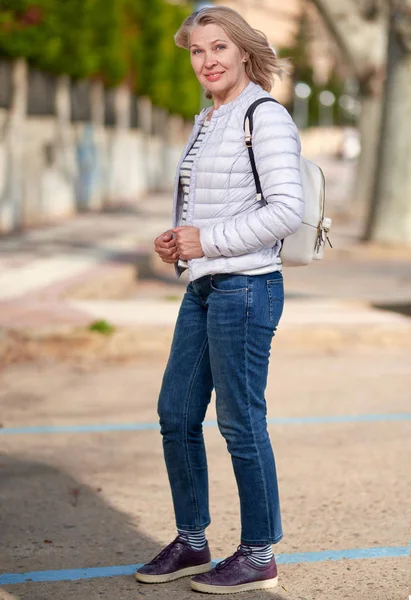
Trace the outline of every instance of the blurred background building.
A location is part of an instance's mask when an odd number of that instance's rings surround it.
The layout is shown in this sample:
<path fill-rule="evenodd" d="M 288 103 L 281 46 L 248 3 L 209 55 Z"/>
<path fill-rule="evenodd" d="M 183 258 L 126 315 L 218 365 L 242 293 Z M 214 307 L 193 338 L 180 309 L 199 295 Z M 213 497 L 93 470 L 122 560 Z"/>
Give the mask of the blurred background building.
<path fill-rule="evenodd" d="M 264 32 L 267 36 L 271 44 L 281 56 L 291 57 L 298 73 L 304 67 L 311 70 L 307 83 L 321 87 L 328 85 L 337 69 L 341 76 L 345 72 L 341 68 L 343 61 L 341 54 L 324 25 L 315 6 L 309 0 L 291 0 L 285 3 L 280 0 L 230 0 L 226 1 L 218 0 L 214 4 L 228 6 L 236 10 L 255 28 Z M 292 77 L 276 83 L 274 93 L 278 100 L 286 104 L 291 102 L 293 97 Z"/>

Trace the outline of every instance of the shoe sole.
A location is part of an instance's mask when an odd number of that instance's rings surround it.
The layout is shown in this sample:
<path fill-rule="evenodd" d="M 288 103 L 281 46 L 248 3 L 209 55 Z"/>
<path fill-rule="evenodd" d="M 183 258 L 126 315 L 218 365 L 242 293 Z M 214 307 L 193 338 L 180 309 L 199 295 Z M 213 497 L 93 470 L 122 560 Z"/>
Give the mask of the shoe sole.
<path fill-rule="evenodd" d="M 171 573 L 159 575 L 148 575 L 136 572 L 135 576 L 137 581 L 144 583 L 164 583 L 176 580 L 183 577 L 197 575 L 205 573 L 212 569 L 212 562 L 179 570 Z"/>
<path fill-rule="evenodd" d="M 200 582 L 191 581 L 191 588 L 195 591 L 212 594 L 228 594 L 237 593 L 255 590 L 259 590 L 272 588 L 278 586 L 278 577 L 272 579 L 248 583 L 235 586 L 217 586 L 199 583 Z"/>

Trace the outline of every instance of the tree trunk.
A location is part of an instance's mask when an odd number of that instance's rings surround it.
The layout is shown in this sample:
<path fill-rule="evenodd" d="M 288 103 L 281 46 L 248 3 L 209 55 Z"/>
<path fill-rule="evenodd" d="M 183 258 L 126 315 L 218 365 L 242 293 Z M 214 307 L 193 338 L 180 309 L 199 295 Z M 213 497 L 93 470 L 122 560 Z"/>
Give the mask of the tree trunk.
<path fill-rule="evenodd" d="M 359 124 L 361 140 L 361 153 L 356 178 L 355 189 L 353 195 L 354 210 L 359 212 L 361 217 L 367 218 L 374 201 L 375 180 L 378 161 L 378 151 L 380 140 L 382 113 L 382 94 L 387 54 L 387 41 L 389 25 L 389 4 L 384 0 L 369 0 L 368 2 L 355 0 L 313 0 L 323 18 L 326 25 L 343 52 L 360 84 L 361 92 L 361 115 Z"/>
<path fill-rule="evenodd" d="M 69 185 L 74 185 L 75 173 L 75 165 L 73 153 L 73 141 L 71 135 L 71 110 L 70 87 L 70 78 L 66 75 L 60 75 L 56 81 L 55 105 L 56 115 L 56 157 L 57 163 L 60 168 L 63 175 Z"/>
<path fill-rule="evenodd" d="M 375 183 L 376 172 L 378 157 L 377 149 L 379 144 L 382 115 L 382 100 L 380 96 L 369 93 L 361 96 L 361 113 L 359 123 L 359 128 L 361 144 L 361 152 L 357 169 L 355 185 L 355 189 L 353 195 L 353 211 L 357 215 L 365 218 L 372 205 Z"/>
<path fill-rule="evenodd" d="M 134 160 L 132 142 L 132 137 L 130 132 L 131 114 L 131 93 L 129 88 L 125 85 L 121 85 L 114 89 L 114 127 L 111 132 L 110 139 L 109 168 L 108 203 L 113 205 L 122 202 L 129 202 L 131 195 L 130 190 L 131 182 L 134 176 Z"/>
<path fill-rule="evenodd" d="M 91 120 L 90 137 L 89 141 L 92 145 L 93 161 L 93 166 L 92 183 L 89 201 L 89 207 L 93 209 L 100 209 L 107 203 L 108 187 L 108 173 L 109 169 L 107 133 L 105 127 L 105 108 L 104 87 L 101 81 L 93 80 L 90 85 L 90 98 Z"/>
<path fill-rule="evenodd" d="M 152 104 L 150 98 L 146 97 L 140 97 L 137 102 L 138 102 L 138 126 L 146 136 L 151 136 L 152 132 Z"/>
<path fill-rule="evenodd" d="M 141 142 L 142 146 L 140 166 L 142 177 L 144 193 L 148 192 L 151 186 L 151 177 L 152 151 L 153 112 L 153 108 L 151 100 L 149 97 L 139 97 L 137 100 L 137 109 L 138 127 L 141 133 Z"/>
<path fill-rule="evenodd" d="M 130 90 L 127 86 L 123 85 L 115 88 L 115 98 L 114 102 L 115 112 L 115 123 L 116 129 L 126 131 L 130 129 L 131 115 L 131 94 Z"/>
<path fill-rule="evenodd" d="M 24 207 L 23 181 L 24 171 L 23 159 L 24 149 L 24 127 L 27 110 L 27 65 L 24 59 L 18 59 L 13 62 L 11 75 L 12 79 L 12 94 L 11 103 L 5 127 L 4 139 L 6 170 L 6 180 L 2 197 L 0 201 L 0 231 L 8 232 L 22 228 L 24 221 L 23 217 Z"/>
<path fill-rule="evenodd" d="M 389 38 L 389 53 L 387 71 L 386 93 L 383 117 L 377 174 L 376 195 L 375 202 L 369 219 L 365 238 L 382 243 L 411 245 L 411 84 L 411 49 L 403 44 L 399 34 L 395 29 L 394 15 Z"/>
<path fill-rule="evenodd" d="M 90 103 L 91 121 L 95 129 L 99 130 L 104 128 L 105 120 L 104 92 L 104 87 L 101 81 L 93 80 L 90 84 Z"/>

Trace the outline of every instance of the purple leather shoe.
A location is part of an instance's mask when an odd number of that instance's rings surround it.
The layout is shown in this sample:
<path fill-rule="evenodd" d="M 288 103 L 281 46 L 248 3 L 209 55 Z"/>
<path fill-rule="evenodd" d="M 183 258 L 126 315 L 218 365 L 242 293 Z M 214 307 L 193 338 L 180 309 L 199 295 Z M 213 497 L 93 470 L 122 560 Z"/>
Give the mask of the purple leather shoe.
<path fill-rule="evenodd" d="M 137 581 L 145 583 L 165 583 L 182 577 L 204 573 L 210 570 L 212 566 L 210 551 L 207 543 L 204 549 L 200 551 L 195 551 L 183 540 L 178 536 L 173 542 L 166 547 L 150 562 L 142 566 L 135 574 Z"/>
<path fill-rule="evenodd" d="M 268 589 L 277 586 L 278 580 L 275 558 L 273 557 L 269 564 L 262 566 L 257 566 L 250 561 L 248 557 L 250 553 L 244 550 L 239 549 L 231 556 L 216 565 L 216 567 L 204 574 L 194 577 L 191 581 L 191 585 L 192 589 L 200 592 L 216 594 L 228 594 L 253 590 Z"/>

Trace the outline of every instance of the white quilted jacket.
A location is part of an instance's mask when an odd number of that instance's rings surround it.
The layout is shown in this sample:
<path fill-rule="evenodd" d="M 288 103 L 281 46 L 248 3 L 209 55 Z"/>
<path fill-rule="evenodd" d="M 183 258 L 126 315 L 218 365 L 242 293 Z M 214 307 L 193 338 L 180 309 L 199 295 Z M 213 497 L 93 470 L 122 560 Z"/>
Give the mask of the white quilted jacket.
<path fill-rule="evenodd" d="M 282 239 L 298 229 L 302 221 L 304 209 L 300 170 L 300 156 L 301 148 L 297 128 L 285 108 L 275 102 L 266 102 L 257 107 L 254 114 L 253 148 L 264 199 L 257 202 L 255 184 L 244 137 L 243 123 L 247 108 L 258 98 L 270 96 L 260 86 L 250 82 L 240 95 L 231 102 L 214 111 L 192 168 L 186 225 L 192 225 L 200 229 L 200 239 L 205 256 L 199 259 L 190 259 L 188 263 L 190 282 L 205 275 L 221 273 L 261 274 L 282 269 L 279 253 Z M 193 129 L 177 168 L 174 194 L 173 227 L 180 223 L 183 199 L 182 191 L 179 181 L 180 165 L 197 136 L 205 117 L 207 108 L 196 116 Z M 181 275 L 182 269 L 176 266 L 177 277 Z"/>

